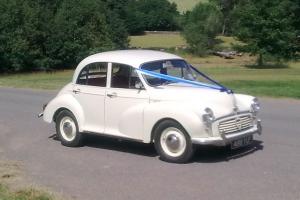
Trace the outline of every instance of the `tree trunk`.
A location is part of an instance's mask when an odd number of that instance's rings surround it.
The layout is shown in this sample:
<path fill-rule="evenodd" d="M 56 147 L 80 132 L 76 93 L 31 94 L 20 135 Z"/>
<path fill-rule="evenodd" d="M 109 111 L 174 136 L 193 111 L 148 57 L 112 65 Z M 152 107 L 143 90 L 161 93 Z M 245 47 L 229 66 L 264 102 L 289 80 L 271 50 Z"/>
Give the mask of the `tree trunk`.
<path fill-rule="evenodd" d="M 222 35 L 225 36 L 226 28 L 226 20 L 224 19 L 222 30 Z"/>
<path fill-rule="evenodd" d="M 261 54 L 260 53 L 257 61 L 258 62 L 258 66 L 262 66 L 263 64 L 263 55 Z"/>

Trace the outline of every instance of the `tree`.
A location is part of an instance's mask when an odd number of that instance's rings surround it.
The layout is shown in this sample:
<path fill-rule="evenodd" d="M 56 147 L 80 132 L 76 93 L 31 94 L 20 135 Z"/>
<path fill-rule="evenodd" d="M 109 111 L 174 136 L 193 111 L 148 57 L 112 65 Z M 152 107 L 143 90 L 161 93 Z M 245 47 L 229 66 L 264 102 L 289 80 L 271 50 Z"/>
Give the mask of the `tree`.
<path fill-rule="evenodd" d="M 187 12 L 184 17 L 183 22 L 184 26 L 183 27 L 183 31 L 182 33 L 188 44 L 190 50 L 194 53 L 199 55 L 203 55 L 213 48 L 216 43 L 216 35 L 220 32 L 221 28 L 221 13 L 219 9 L 213 4 L 209 3 L 199 3 L 191 12 Z"/>
<path fill-rule="evenodd" d="M 107 4 L 108 10 L 123 19 L 125 25 L 128 31 L 132 35 L 137 35 L 142 34 L 145 30 L 152 31 L 171 31 L 176 30 L 179 28 L 177 20 L 179 16 L 179 12 L 177 10 L 177 6 L 175 3 L 171 3 L 167 0 L 114 0 L 101 0 Z"/>
<path fill-rule="evenodd" d="M 37 69 L 48 64 L 50 59 L 47 57 L 46 52 L 45 42 L 49 35 L 50 24 L 49 22 L 53 15 L 54 10 L 53 7 L 57 2 L 53 1 L 39 0 L 41 1 L 27 0 L 0 0 L 0 45 L 0 60 L 1 66 L 0 71 L 24 71 Z"/>
<path fill-rule="evenodd" d="M 179 28 L 177 20 L 179 16 L 179 12 L 177 10 L 177 6 L 175 3 L 171 3 L 167 0 L 122 0 L 128 3 L 122 7 L 121 12 L 128 30 L 131 35 L 135 35 L 143 33 L 145 31 L 173 31 Z M 116 3 L 119 4 L 119 2 Z"/>
<path fill-rule="evenodd" d="M 251 54 L 258 55 L 258 65 L 263 65 L 265 55 L 266 56 L 271 56 L 275 58 L 279 61 L 283 59 L 290 59 L 294 57 L 299 47 L 297 44 L 297 34 L 299 34 L 299 30 L 296 25 L 296 15 L 299 15 L 299 5 L 293 1 L 287 0 L 253 0 L 251 1 L 241 1 L 235 11 L 235 18 L 236 20 L 234 32 L 238 39 L 246 43 L 247 44 L 241 48 L 246 52 L 250 52 Z"/>
<path fill-rule="evenodd" d="M 222 15 L 223 20 L 222 25 L 222 35 L 229 34 L 231 33 L 231 27 L 233 20 L 232 13 L 238 1 L 239 0 L 210 0 L 210 2 L 214 3 L 219 7 L 221 11 L 223 16 Z"/>
<path fill-rule="evenodd" d="M 179 14 L 177 10 L 177 5 L 166 0 L 140 0 L 136 2 L 138 10 L 142 11 L 145 25 L 145 30 L 152 31 L 172 31 L 177 29 L 178 27 L 177 23 L 176 18 Z"/>
<path fill-rule="evenodd" d="M 124 21 L 116 14 L 108 9 L 109 5 L 100 0 L 38 0 L 0 0 L 0 72 L 6 72 L 27 71 L 51 68 L 59 69 L 73 66 L 86 56 L 101 51 L 126 48 L 128 45 L 128 35 Z"/>

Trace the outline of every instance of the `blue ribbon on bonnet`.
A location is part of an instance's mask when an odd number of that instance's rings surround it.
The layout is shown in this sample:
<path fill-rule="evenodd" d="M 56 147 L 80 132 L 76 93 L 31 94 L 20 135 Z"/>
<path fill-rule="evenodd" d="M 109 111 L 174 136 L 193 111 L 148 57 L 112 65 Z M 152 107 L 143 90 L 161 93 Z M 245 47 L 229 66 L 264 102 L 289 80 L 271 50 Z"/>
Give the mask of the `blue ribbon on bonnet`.
<path fill-rule="evenodd" d="M 232 91 L 219 84 L 217 85 L 208 84 L 200 82 L 194 81 L 189 80 L 172 76 L 159 73 L 154 72 L 152 71 L 141 69 L 137 69 L 140 73 L 151 76 L 156 78 L 160 78 L 166 80 L 174 82 L 184 83 L 195 86 L 200 87 L 208 88 L 218 90 L 223 92 L 224 91 L 229 92 L 227 93 L 232 93 Z M 213 82 L 215 82 L 214 80 Z"/>

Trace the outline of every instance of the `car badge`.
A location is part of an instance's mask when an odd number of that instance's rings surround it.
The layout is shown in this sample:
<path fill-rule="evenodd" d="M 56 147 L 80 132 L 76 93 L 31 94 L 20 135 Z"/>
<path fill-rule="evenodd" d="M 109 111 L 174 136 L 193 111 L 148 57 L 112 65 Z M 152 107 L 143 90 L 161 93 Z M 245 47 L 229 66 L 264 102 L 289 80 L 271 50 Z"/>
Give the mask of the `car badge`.
<path fill-rule="evenodd" d="M 234 107 L 233 109 L 233 113 L 236 115 L 237 115 L 239 110 L 238 107 Z"/>
<path fill-rule="evenodd" d="M 240 130 L 242 129 L 241 119 L 238 117 L 238 119 L 237 117 L 235 121 L 237 129 Z"/>

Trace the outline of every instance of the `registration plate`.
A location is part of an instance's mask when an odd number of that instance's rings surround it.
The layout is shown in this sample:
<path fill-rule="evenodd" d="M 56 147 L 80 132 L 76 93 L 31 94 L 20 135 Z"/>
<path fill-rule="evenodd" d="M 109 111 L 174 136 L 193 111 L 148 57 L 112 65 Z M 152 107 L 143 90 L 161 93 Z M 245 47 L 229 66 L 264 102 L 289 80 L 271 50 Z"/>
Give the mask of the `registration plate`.
<path fill-rule="evenodd" d="M 241 138 L 237 140 L 232 141 L 231 144 L 231 149 L 235 149 L 246 146 L 252 143 L 253 139 L 253 136 L 251 135 L 249 136 L 248 136 Z"/>

